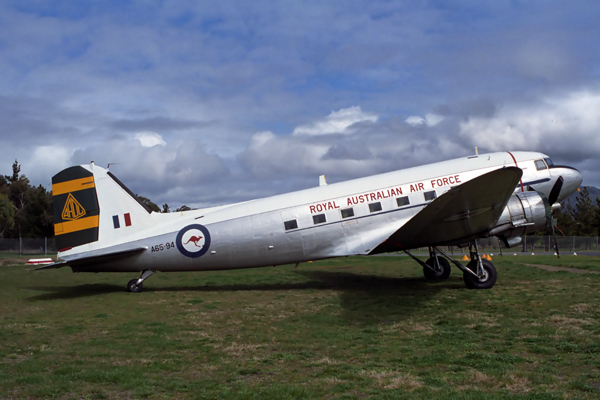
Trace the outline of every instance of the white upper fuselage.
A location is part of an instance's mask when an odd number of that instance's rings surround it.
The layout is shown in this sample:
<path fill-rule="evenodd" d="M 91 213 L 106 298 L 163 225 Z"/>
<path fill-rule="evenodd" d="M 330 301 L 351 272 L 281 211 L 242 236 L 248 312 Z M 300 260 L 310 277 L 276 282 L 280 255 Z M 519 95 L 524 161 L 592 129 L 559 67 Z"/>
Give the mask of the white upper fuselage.
<path fill-rule="evenodd" d="M 356 254 L 366 254 L 397 230 L 431 201 L 451 188 L 486 173 L 500 168 L 517 166 L 523 170 L 522 182 L 515 190 L 526 190 L 530 187 L 548 196 L 559 176 L 565 180 L 557 202 L 572 193 L 581 183 L 581 173 L 569 167 L 548 167 L 546 154 L 533 152 L 501 152 L 461 158 L 382 174 L 225 206 L 167 214 L 154 213 L 147 215 L 132 212 L 132 227 L 113 232 L 109 222 L 112 215 L 122 211 L 122 204 L 112 211 L 109 199 L 112 195 L 102 193 L 102 170 L 95 166 L 100 206 L 100 240 L 59 253 L 60 257 L 68 261 L 79 256 L 82 252 L 92 254 L 108 249 L 128 248 L 132 246 L 148 247 L 147 251 L 124 260 L 78 268 L 82 271 L 137 271 L 154 268 L 162 271 L 242 268 L 292 263 L 323 258 Z M 205 246 L 201 256 L 188 256 L 196 250 L 189 241 L 204 235 L 209 241 L 195 247 Z M 187 228 L 195 229 L 196 236 L 184 236 Z M 202 232 L 192 227 L 202 225 Z"/>

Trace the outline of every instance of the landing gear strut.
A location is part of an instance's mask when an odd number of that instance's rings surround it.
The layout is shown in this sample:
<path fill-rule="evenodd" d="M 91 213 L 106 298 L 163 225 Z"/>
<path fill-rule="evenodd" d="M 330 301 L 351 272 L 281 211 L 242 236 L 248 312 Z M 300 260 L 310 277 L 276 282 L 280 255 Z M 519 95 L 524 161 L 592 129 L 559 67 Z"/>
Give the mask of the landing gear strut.
<path fill-rule="evenodd" d="M 463 273 L 463 279 L 468 289 L 490 289 L 495 285 L 497 278 L 497 273 L 495 267 L 490 261 L 482 259 L 479 253 L 477 242 L 469 243 L 470 258 L 471 260 L 466 267 L 438 248 L 434 247 L 429 247 L 430 258 L 425 262 L 418 259 L 409 252 L 405 250 L 405 252 L 416 261 L 423 266 L 423 271 L 426 279 L 433 281 L 439 281 L 447 279 L 450 274 L 450 265 L 449 261 L 456 265 Z"/>
<path fill-rule="evenodd" d="M 129 292 L 138 293 L 142 291 L 143 287 L 143 282 L 152 275 L 157 272 L 154 270 L 144 270 L 141 275 L 139 279 L 133 279 L 128 282 L 127 287 L 127 291 Z"/>
<path fill-rule="evenodd" d="M 448 279 L 451 272 L 451 267 L 448 260 L 437 254 L 434 248 L 430 247 L 429 249 L 430 257 L 426 262 L 424 262 L 412 255 L 410 252 L 406 251 L 404 252 L 407 254 L 420 264 L 423 266 L 423 272 L 426 279 L 430 281 L 440 281 Z"/>

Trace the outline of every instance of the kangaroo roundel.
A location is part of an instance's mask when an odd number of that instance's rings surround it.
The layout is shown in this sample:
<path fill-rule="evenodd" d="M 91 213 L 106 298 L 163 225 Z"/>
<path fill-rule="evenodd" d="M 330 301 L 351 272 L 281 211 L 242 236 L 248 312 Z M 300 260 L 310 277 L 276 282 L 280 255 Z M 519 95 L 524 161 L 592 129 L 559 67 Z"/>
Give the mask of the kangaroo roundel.
<path fill-rule="evenodd" d="M 202 256 L 208 251 L 210 244 L 210 234 L 207 228 L 199 224 L 194 224 L 192 225 L 188 225 L 179 232 L 176 239 L 176 244 L 179 251 L 184 255 L 191 258 L 196 258 Z"/>

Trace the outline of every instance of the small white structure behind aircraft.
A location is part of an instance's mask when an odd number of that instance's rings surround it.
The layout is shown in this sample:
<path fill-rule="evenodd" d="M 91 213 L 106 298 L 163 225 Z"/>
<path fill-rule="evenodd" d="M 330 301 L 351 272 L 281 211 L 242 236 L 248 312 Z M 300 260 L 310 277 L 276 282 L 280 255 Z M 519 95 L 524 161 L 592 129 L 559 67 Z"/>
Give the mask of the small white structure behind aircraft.
<path fill-rule="evenodd" d="M 448 279 L 451 262 L 463 271 L 464 280 L 468 288 L 490 288 L 496 283 L 496 271 L 492 263 L 479 257 L 476 238 L 499 236 L 508 248 L 519 243 L 522 235 L 545 227 L 551 220 L 551 205 L 564 199 L 580 186 L 583 176 L 574 168 L 554 165 L 545 154 L 530 152 L 501 152 L 471 156 L 343 182 L 231 205 L 174 213 L 152 213 L 110 172 L 93 164 L 67 168 L 53 177 L 53 193 L 55 232 L 60 262 L 37 269 L 57 268 L 69 265 L 74 272 L 141 272 L 140 278 L 130 280 L 126 288 L 133 293 L 141 291 L 145 280 L 155 272 L 217 270 L 274 266 L 342 256 L 375 254 L 394 251 L 404 251 L 411 256 L 409 249 L 428 246 L 431 256 L 425 263 L 414 257 L 423 267 L 425 278 L 432 280 Z M 472 260 L 465 266 L 451 258 L 439 249 L 441 245 L 469 246 Z"/>

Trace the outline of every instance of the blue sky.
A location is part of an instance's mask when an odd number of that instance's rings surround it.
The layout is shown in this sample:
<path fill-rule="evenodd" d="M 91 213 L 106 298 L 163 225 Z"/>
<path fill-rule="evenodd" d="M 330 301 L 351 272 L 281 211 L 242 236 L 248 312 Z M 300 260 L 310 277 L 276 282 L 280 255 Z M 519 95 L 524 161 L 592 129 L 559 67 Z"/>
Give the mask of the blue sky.
<path fill-rule="evenodd" d="M 160 204 L 203 206 L 244 200 L 317 185 L 320 173 L 333 182 L 471 154 L 476 146 L 482 151 L 529 150 L 547 152 L 556 162 L 573 165 L 583 172 L 585 185 L 600 186 L 600 48 L 598 44 L 600 3 L 592 1 L 409 1 L 279 2 L 258 0 L 253 2 L 113 1 L 3 1 L 0 5 L 0 169 L 7 173 L 16 157 L 33 183 L 49 187 L 51 176 L 65 167 L 94 160 L 98 165 L 116 164 L 110 169 L 133 190 Z"/>

